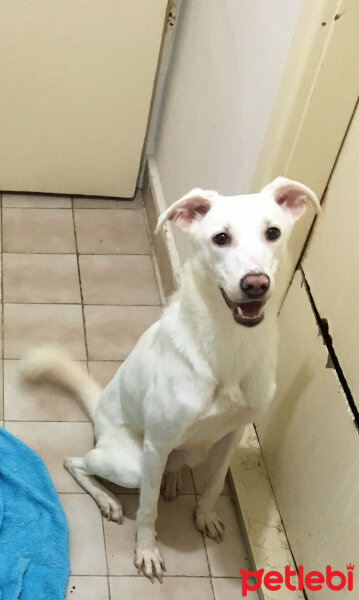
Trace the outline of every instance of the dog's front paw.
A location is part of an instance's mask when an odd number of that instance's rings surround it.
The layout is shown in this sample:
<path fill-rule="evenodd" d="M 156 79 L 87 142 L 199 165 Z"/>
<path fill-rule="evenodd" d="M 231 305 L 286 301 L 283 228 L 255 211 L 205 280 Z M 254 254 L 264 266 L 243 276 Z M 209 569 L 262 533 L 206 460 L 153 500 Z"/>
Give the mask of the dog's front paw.
<path fill-rule="evenodd" d="M 162 584 L 163 572 L 166 571 L 164 561 L 159 550 L 156 546 L 149 549 L 136 547 L 135 552 L 134 564 L 138 570 L 138 574 L 142 571 L 144 575 L 151 579 L 152 584 L 156 576 Z"/>
<path fill-rule="evenodd" d="M 225 527 L 223 523 L 218 516 L 214 510 L 208 511 L 204 510 L 199 506 L 197 506 L 194 511 L 194 517 L 195 525 L 198 530 L 205 535 L 207 535 L 211 538 L 217 540 L 217 542 L 223 541 L 223 534 Z"/>

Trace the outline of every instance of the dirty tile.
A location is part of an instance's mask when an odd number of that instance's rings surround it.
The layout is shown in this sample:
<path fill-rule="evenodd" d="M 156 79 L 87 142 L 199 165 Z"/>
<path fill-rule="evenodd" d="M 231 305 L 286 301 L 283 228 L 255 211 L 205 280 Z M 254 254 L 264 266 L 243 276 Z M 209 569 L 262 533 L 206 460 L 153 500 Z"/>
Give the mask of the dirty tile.
<path fill-rule="evenodd" d="M 88 366 L 90 375 L 95 379 L 98 384 L 104 388 L 109 382 L 113 377 L 122 363 L 122 361 L 89 361 Z"/>
<path fill-rule="evenodd" d="M 242 581 L 238 578 L 213 578 L 212 581 L 216 600 L 238 600 L 243 597 L 242 594 Z M 246 600 L 260 600 L 259 592 L 255 591 L 247 591 Z"/>
<path fill-rule="evenodd" d="M 31 211 L 23 208 L 3 208 L 3 251 L 9 253 L 72 253 L 76 251 L 73 222 L 72 214 L 72 210 L 66 209 L 55 209 L 51 210 L 34 208 Z"/>
<path fill-rule="evenodd" d="M 194 527 L 192 519 L 192 515 L 195 504 L 195 497 L 189 495 L 177 496 L 175 501 L 168 503 L 161 498 L 159 500 L 158 516 L 156 527 L 159 537 L 158 544 L 166 564 L 166 575 L 205 576 L 209 574 L 205 550 L 202 537 Z M 136 573 L 133 563 L 133 554 L 135 539 L 135 520 L 138 503 L 138 496 L 128 495 L 121 495 L 125 519 L 123 525 L 119 526 L 113 523 L 104 522 L 109 575 L 132 575 Z M 129 542 L 125 546 L 121 540 L 125 539 Z"/>
<path fill-rule="evenodd" d="M 68 584 L 66 599 L 64 600 L 110 600 L 109 591 L 109 585 L 108 578 L 105 576 L 100 577 L 92 576 L 70 576 Z"/>
<path fill-rule="evenodd" d="M 240 577 L 239 569 L 242 568 L 246 569 L 250 568 L 250 564 L 243 534 L 239 526 L 238 517 L 234 504 L 229 496 L 221 495 L 216 505 L 216 511 L 225 524 L 224 541 L 220 543 L 206 537 L 206 544 L 212 576 L 227 577 Z"/>
<path fill-rule="evenodd" d="M 85 306 L 85 317 L 86 329 L 89 357 L 90 360 L 124 360 L 132 349 L 140 337 L 148 327 L 158 319 L 161 313 L 159 307 L 147 306 L 136 307 L 130 306 Z"/>
<path fill-rule="evenodd" d="M 59 497 L 67 518 L 69 527 L 70 551 L 70 563 L 72 575 L 107 575 L 105 551 L 103 535 L 102 518 L 100 511 L 91 497 L 84 494 L 60 494 Z"/>
<path fill-rule="evenodd" d="M 63 466 L 63 462 L 66 457 L 75 456 L 82 456 L 92 449 L 94 444 L 93 439 L 93 429 L 90 423 L 31 422 L 15 422 L 7 421 L 4 428 L 21 440 L 36 452 L 42 459 L 45 463 L 57 491 L 60 492 L 75 492 L 82 495 L 86 493 L 76 482 L 73 478 Z"/>
<path fill-rule="evenodd" d="M 140 196 L 131 200 L 125 199 L 103 198 L 78 197 L 74 197 L 73 202 L 74 208 L 85 209 L 140 209 L 142 206 L 142 200 Z"/>
<path fill-rule="evenodd" d="M 43 195 L 39 194 L 25 194 L 7 193 L 3 193 L 2 198 L 3 208 L 71 208 L 71 197 Z"/>
<path fill-rule="evenodd" d="M 75 254 L 3 254 L 3 274 L 4 302 L 49 303 L 67 303 L 72 304 L 81 302 L 80 288 L 79 281 L 77 259 Z"/>
<path fill-rule="evenodd" d="M 95 211 L 91 209 L 77 209 L 74 211 L 79 254 L 148 254 L 149 250 L 149 246 L 143 213 L 138 210 L 110 211 L 106 209 L 98 209 Z"/>
<path fill-rule="evenodd" d="M 152 600 L 183 600 L 187 598 L 206 600 L 213 600 L 213 593 L 209 579 L 192 577 L 165 577 L 164 581 L 162 585 L 156 582 L 150 587 L 150 583 L 146 577 L 110 577 L 110 582 L 111 596 L 112 600 L 137 600 L 140 598 L 149 598 Z"/>
<path fill-rule="evenodd" d="M 83 325 L 83 320 L 81 306 L 76 305 L 34 304 L 4 304 L 4 320 L 5 358 L 21 358 L 25 352 L 34 347 L 46 344 L 55 344 L 64 348 L 70 354 L 73 359 L 82 360 L 86 359 Z"/>
<path fill-rule="evenodd" d="M 34 384 L 23 380 L 19 371 L 21 361 L 15 360 L 4 360 L 4 411 L 6 420 L 15 421 L 89 421 L 88 417 L 80 405 L 69 391 L 57 386 L 44 382 Z M 86 362 L 80 363 L 86 373 Z"/>
<path fill-rule="evenodd" d="M 150 256 L 130 255 L 82 255 L 79 260 L 83 295 L 85 304 L 134 305 L 160 305 L 160 298 Z"/>

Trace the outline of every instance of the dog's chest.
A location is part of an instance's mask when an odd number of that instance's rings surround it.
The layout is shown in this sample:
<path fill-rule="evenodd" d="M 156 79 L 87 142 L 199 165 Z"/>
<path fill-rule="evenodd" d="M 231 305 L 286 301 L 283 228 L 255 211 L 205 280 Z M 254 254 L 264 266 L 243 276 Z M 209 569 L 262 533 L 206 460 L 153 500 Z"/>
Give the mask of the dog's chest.
<path fill-rule="evenodd" d="M 201 445 L 212 445 L 228 433 L 249 422 L 253 419 L 253 410 L 245 406 L 245 403 L 238 385 L 234 385 L 226 388 L 218 388 L 215 394 L 211 400 L 193 425 L 188 430 L 183 444 L 189 449 L 192 445 L 196 446 Z"/>

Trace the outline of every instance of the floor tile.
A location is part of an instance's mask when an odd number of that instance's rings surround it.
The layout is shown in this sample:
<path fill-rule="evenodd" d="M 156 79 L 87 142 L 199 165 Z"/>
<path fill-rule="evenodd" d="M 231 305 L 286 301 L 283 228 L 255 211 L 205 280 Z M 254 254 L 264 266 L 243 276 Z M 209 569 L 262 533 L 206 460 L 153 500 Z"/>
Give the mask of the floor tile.
<path fill-rule="evenodd" d="M 91 423 L 21 422 L 11 422 L 7 421 L 5 427 L 8 431 L 20 439 L 37 453 L 45 463 L 57 491 L 60 492 L 76 492 L 84 496 L 84 491 L 63 466 L 63 462 L 66 457 L 75 456 L 82 456 L 92 449 L 94 444 L 93 439 L 93 429 Z"/>
<path fill-rule="evenodd" d="M 2 421 L 4 412 L 3 391 L 3 362 L 0 358 L 0 418 Z"/>
<path fill-rule="evenodd" d="M 0 302 L 0 345 L 0 357 L 3 357 L 3 332 L 4 328 L 3 317 L 3 306 L 1 302 L 0 300 Z"/>
<path fill-rule="evenodd" d="M 149 245 L 142 211 L 134 211 L 130 210 L 122 211 L 110 211 L 106 209 L 98 209 L 95 211 L 91 209 L 75 209 L 75 219 L 77 238 L 79 253 L 84 254 L 148 254 L 149 250 Z"/>
<path fill-rule="evenodd" d="M 65 512 L 69 527 L 71 575 L 106 575 L 107 571 L 103 533 L 102 519 L 100 511 L 91 497 L 84 494 L 60 494 L 60 500 Z"/>
<path fill-rule="evenodd" d="M 204 490 L 208 477 L 208 466 L 204 463 L 192 469 L 195 485 L 196 490 L 197 494 L 202 494 Z M 226 480 L 223 487 L 222 494 L 231 494 L 231 488 L 227 480 Z"/>
<path fill-rule="evenodd" d="M 248 554 L 239 524 L 238 517 L 234 504 L 229 496 L 221 495 L 216 505 L 216 511 L 225 524 L 224 541 L 220 543 L 206 537 L 206 544 L 212 575 L 223 577 L 240 577 L 240 568 L 249 569 L 250 565 Z"/>
<path fill-rule="evenodd" d="M 169 577 L 165 577 L 163 584 L 156 582 L 152 585 L 148 579 L 143 576 L 138 578 L 124 577 L 110 577 L 111 600 L 136 600 L 145 598 L 149 600 L 183 600 L 187 598 L 192 598 L 195 600 L 213 600 L 213 593 L 209 579 L 192 577 L 177 577 L 173 578 Z"/>
<path fill-rule="evenodd" d="M 159 537 L 158 544 L 166 564 L 166 575 L 205 576 L 209 574 L 205 550 L 202 537 L 194 527 L 192 519 L 192 515 L 195 504 L 195 497 L 188 495 L 178 496 L 175 501 L 167 503 L 160 497 L 156 527 Z M 138 496 L 128 495 L 121 495 L 125 519 L 123 525 L 119 526 L 113 523 L 105 522 L 105 534 L 109 572 L 112 575 L 134 575 L 136 571 L 133 562 L 133 554 L 136 528 L 135 520 L 138 503 Z M 122 540 L 128 541 L 125 545 Z"/>
<path fill-rule="evenodd" d="M 138 505 L 138 495 L 129 494 L 120 496 L 124 515 L 124 519 L 122 525 L 104 520 L 104 529 L 108 568 L 109 574 L 118 575 L 136 575 L 137 571 L 134 565 L 134 550 L 136 530 L 136 526 L 135 522 Z"/>
<path fill-rule="evenodd" d="M 14 360 L 4 360 L 4 411 L 6 419 L 12 421 L 89 421 L 88 417 L 80 405 L 69 391 L 63 389 L 58 386 L 54 386 L 44 382 L 32 384 L 23 380 L 19 371 L 20 361 Z M 84 362 L 82 366 L 86 372 L 86 363 Z"/>
<path fill-rule="evenodd" d="M 77 305 L 33 304 L 4 304 L 4 331 L 5 347 L 4 352 L 5 358 L 21 358 L 25 352 L 34 347 L 46 344 L 55 344 L 62 347 L 70 354 L 73 359 L 80 360 L 86 359 L 83 325 L 83 320 L 81 306 Z"/>
<path fill-rule="evenodd" d="M 240 579 L 236 578 L 213 578 L 212 581 L 216 600 L 239 600 L 243 597 L 242 594 L 242 583 Z M 247 593 L 246 600 L 260 600 L 260 597 L 257 591 L 248 591 Z"/>
<path fill-rule="evenodd" d="M 6 208 L 71 208 L 71 197 L 38 195 L 34 194 L 23 194 L 3 193 L 2 196 L 3 207 Z"/>
<path fill-rule="evenodd" d="M 66 303 L 73 304 L 81 302 L 80 287 L 79 283 L 77 259 L 75 254 L 3 254 L 4 302 L 51 303 Z"/>
<path fill-rule="evenodd" d="M 71 576 L 69 580 L 66 598 L 65 600 L 110 600 L 108 580 L 106 576 L 99 577 L 91 576 Z"/>
<path fill-rule="evenodd" d="M 126 306 L 85 306 L 85 315 L 86 329 L 89 357 L 90 360 L 124 360 L 147 328 L 158 319 L 161 313 L 159 307 L 147 306 L 136 307 Z"/>
<path fill-rule="evenodd" d="M 81 255 L 80 260 L 80 270 L 84 304 L 135 305 L 160 305 L 160 299 L 151 259 L 146 255 L 108 255 Z"/>
<path fill-rule="evenodd" d="M 140 209 L 142 206 L 142 200 L 140 196 L 132 200 L 130 200 L 107 198 L 96 198 L 78 197 L 74 197 L 73 202 L 74 208 L 91 209 Z"/>
<path fill-rule="evenodd" d="M 167 571 L 168 575 L 205 576 L 209 573 L 202 535 L 196 529 L 193 522 L 193 513 L 196 503 L 195 497 L 188 495 L 180 495 L 172 502 L 166 502 L 160 496 L 158 513 L 159 515 L 156 528 L 158 532 L 160 550 L 165 559 Z"/>
<path fill-rule="evenodd" d="M 64 209 L 55 209 L 51 210 L 34 208 L 31 211 L 23 208 L 5 208 L 3 211 L 3 251 L 9 253 L 72 253 L 76 251 L 72 214 L 72 210 Z"/>
<path fill-rule="evenodd" d="M 88 366 L 90 375 L 95 379 L 98 384 L 104 388 L 109 382 L 113 377 L 122 363 L 122 361 L 89 361 Z"/>

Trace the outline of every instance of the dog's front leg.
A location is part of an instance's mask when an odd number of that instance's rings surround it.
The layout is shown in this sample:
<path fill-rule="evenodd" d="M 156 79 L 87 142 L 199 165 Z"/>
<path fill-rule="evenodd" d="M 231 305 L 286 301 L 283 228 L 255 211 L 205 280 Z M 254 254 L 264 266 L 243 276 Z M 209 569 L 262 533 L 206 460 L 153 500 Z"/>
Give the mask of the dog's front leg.
<path fill-rule="evenodd" d="M 221 542 L 223 538 L 224 525 L 216 513 L 214 509 L 215 504 L 223 488 L 226 476 L 233 454 L 243 436 L 244 426 L 226 435 L 211 448 L 208 459 L 210 475 L 203 494 L 200 498 L 197 506 L 194 512 L 194 518 L 197 529 L 206 535 Z"/>
<path fill-rule="evenodd" d="M 140 573 L 142 569 L 142 572 L 153 581 L 155 575 L 162 583 L 162 576 L 165 568 L 163 559 L 156 544 L 155 524 L 157 516 L 157 506 L 162 476 L 169 452 L 155 446 L 149 439 L 145 439 L 143 449 L 143 458 L 139 508 L 137 514 L 137 533 L 135 553 L 135 565 Z"/>

